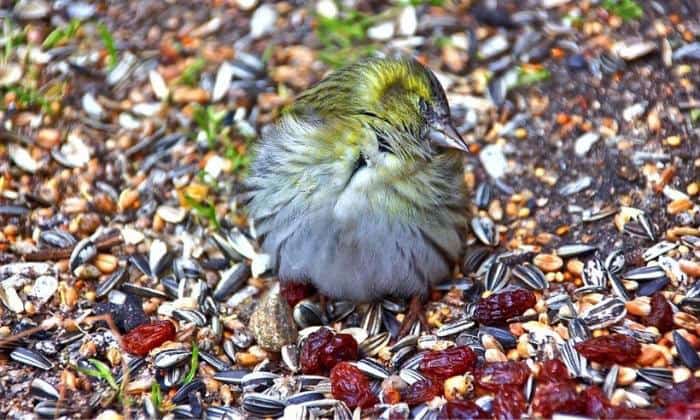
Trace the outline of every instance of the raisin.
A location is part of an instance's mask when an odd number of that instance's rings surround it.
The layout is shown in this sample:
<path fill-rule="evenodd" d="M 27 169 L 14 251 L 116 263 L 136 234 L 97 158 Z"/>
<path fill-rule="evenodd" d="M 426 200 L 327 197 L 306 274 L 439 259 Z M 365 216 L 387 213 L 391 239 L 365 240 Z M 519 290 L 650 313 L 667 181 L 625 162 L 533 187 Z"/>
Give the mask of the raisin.
<path fill-rule="evenodd" d="M 351 408 L 359 407 L 364 408 L 371 407 L 378 402 L 377 397 L 372 393 L 369 379 L 364 375 L 360 369 L 348 362 L 340 362 L 333 367 L 330 374 L 331 386 L 331 390 L 333 397 L 346 403 Z"/>
<path fill-rule="evenodd" d="M 519 289 L 515 290 L 498 293 L 479 300 L 475 308 L 474 316 L 477 321 L 484 324 L 496 324 L 501 323 L 510 318 L 520 315 L 526 310 L 535 306 L 536 300 L 535 294 L 527 290 Z"/>
<path fill-rule="evenodd" d="M 658 390 L 655 396 L 656 402 L 661 406 L 666 406 L 675 403 L 700 403 L 700 378 L 692 377 L 687 380 L 676 384 L 669 388 L 663 388 Z"/>
<path fill-rule="evenodd" d="M 457 401 L 450 401 L 443 405 L 437 417 L 440 420 L 446 420 L 461 419 L 465 420 L 470 419 L 480 419 L 489 418 L 488 414 L 483 411 L 480 407 L 473 402 L 456 400 Z"/>
<path fill-rule="evenodd" d="M 538 373 L 537 378 L 541 383 L 558 382 L 568 381 L 571 380 L 567 367 L 560 359 L 550 359 L 542 362 Z"/>
<path fill-rule="evenodd" d="M 610 335 L 593 338 L 576 344 L 575 347 L 578 352 L 591 361 L 606 365 L 619 364 L 629 364 L 635 361 L 641 352 L 641 345 L 632 337 L 621 334 L 610 334 Z"/>
<path fill-rule="evenodd" d="M 330 330 L 326 328 L 321 328 L 308 336 L 302 348 L 300 356 L 300 363 L 302 372 L 309 374 L 319 374 L 327 371 L 341 361 L 356 360 L 358 356 L 358 344 L 350 334 L 335 334 Z"/>
<path fill-rule="evenodd" d="M 544 417 L 550 417 L 555 413 L 580 414 L 584 412 L 585 408 L 583 405 L 583 401 L 579 400 L 573 380 L 566 382 L 562 382 L 545 384 L 540 386 L 536 389 L 532 404 L 533 412 Z"/>
<path fill-rule="evenodd" d="M 125 350 L 130 353 L 140 356 L 145 356 L 151 350 L 170 340 L 174 340 L 176 335 L 176 330 L 174 325 L 169 321 L 165 320 L 163 321 L 157 321 L 141 325 L 133 329 L 122 337 L 122 343 Z"/>
<path fill-rule="evenodd" d="M 479 387 L 492 391 L 495 391 L 506 385 L 515 385 L 519 386 L 523 385 L 529 376 L 530 370 L 524 362 L 508 361 L 510 362 L 499 362 L 487 364 L 476 369 L 475 374 L 476 381 Z"/>
<path fill-rule="evenodd" d="M 409 405 L 416 405 L 430 401 L 437 396 L 441 395 L 444 387 L 437 381 L 428 378 L 423 380 L 418 381 L 401 391 L 401 400 Z"/>
<path fill-rule="evenodd" d="M 683 420 L 696 419 L 700 418 L 700 403 L 693 403 L 689 404 L 685 403 L 675 403 L 666 408 L 666 410 L 662 414 L 657 417 L 669 420 L 674 419 Z"/>
<path fill-rule="evenodd" d="M 518 388 L 512 387 L 504 387 L 498 390 L 493 403 L 493 418 L 500 420 L 513 420 L 520 419 L 522 415 L 526 412 L 526 402 L 522 393 Z"/>
<path fill-rule="evenodd" d="M 651 311 L 649 315 L 643 319 L 644 324 L 650 326 L 654 326 L 663 334 L 673 329 L 673 314 L 672 309 L 667 300 L 661 292 L 656 292 L 651 299 Z"/>
<path fill-rule="evenodd" d="M 607 398 L 599 387 L 595 386 L 591 386 L 581 392 L 580 397 L 585 405 L 585 409 L 584 413 L 589 417 L 598 418 L 611 418 L 614 414 L 614 410 Z"/>
<path fill-rule="evenodd" d="M 464 373 L 473 369 L 477 358 L 476 354 L 468 346 L 459 346 L 437 351 L 431 351 L 425 354 L 420 363 L 420 370 L 427 375 L 436 378 L 442 379 Z"/>
<path fill-rule="evenodd" d="M 304 283 L 290 282 L 286 282 L 281 284 L 280 289 L 280 293 L 285 299 L 292 308 L 300 301 L 310 296 L 314 293 L 314 289 L 312 285 Z"/>

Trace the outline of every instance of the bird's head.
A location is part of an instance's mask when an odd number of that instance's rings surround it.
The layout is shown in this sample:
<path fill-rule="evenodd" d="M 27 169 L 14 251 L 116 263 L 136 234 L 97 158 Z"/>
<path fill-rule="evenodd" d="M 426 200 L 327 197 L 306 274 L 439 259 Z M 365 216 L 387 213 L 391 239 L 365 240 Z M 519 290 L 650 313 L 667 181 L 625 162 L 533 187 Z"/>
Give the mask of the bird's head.
<path fill-rule="evenodd" d="M 310 109 L 322 119 L 346 118 L 361 122 L 375 133 L 378 151 L 391 153 L 403 160 L 427 159 L 447 148 L 467 151 L 467 146 L 451 122 L 450 111 L 443 88 L 433 73 L 415 60 L 406 58 L 373 58 L 361 61 L 336 71 L 300 97 L 296 104 L 297 110 Z"/>

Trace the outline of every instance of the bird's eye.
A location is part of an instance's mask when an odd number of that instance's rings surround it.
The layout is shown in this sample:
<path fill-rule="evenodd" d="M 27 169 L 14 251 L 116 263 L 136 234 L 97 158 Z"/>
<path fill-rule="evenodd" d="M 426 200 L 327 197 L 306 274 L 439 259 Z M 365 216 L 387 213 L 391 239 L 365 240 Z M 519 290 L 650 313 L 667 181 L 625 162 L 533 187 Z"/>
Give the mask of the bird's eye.
<path fill-rule="evenodd" d="M 422 116 L 423 115 L 427 115 L 429 111 L 429 106 L 427 102 L 423 99 L 419 99 L 419 110 Z"/>

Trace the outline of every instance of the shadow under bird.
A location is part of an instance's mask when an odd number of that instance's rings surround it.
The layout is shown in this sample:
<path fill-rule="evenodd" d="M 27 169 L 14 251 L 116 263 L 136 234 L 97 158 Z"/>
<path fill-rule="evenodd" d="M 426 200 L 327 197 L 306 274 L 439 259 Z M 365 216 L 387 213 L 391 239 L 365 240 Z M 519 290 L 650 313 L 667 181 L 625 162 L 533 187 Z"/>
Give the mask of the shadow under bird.
<path fill-rule="evenodd" d="M 361 61 L 336 71 L 302 94 L 258 144 L 247 185 L 251 193 L 248 208 L 262 242 L 263 250 L 270 255 L 281 282 L 311 283 L 326 297 L 364 302 L 375 301 L 387 296 L 412 298 L 411 309 L 404 322 L 403 334 L 421 314 L 421 299 L 426 297 L 431 285 L 449 277 L 461 253 L 466 225 L 466 194 L 463 179 L 463 154 L 468 147 L 453 125 L 444 91 L 433 73 L 413 59 L 373 59 Z"/>

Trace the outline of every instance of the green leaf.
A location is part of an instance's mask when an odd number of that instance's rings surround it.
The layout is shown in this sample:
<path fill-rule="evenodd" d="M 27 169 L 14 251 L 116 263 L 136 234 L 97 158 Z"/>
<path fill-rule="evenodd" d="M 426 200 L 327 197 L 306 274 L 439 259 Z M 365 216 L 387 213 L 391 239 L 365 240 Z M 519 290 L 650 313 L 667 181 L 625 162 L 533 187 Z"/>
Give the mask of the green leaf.
<path fill-rule="evenodd" d="M 527 69 L 520 67 L 518 71 L 518 75 L 517 79 L 516 86 L 525 86 L 537 83 L 548 79 L 551 75 L 548 69 L 544 68 L 531 69 Z"/>
<path fill-rule="evenodd" d="M 151 400 L 153 404 L 156 409 L 160 410 L 161 405 L 163 400 L 161 389 L 159 384 L 156 380 L 152 383 L 151 390 Z"/>
<path fill-rule="evenodd" d="M 109 31 L 107 27 L 102 22 L 97 25 L 98 32 L 104 46 L 107 51 L 108 55 L 108 65 L 111 70 L 116 66 L 117 62 L 117 51 L 116 44 L 112 35 Z"/>
<path fill-rule="evenodd" d="M 185 199 L 187 204 L 191 206 L 193 210 L 198 216 L 208 220 L 212 226 L 214 226 L 217 230 L 220 226 L 216 214 L 215 208 L 212 204 L 206 203 L 201 203 L 196 200 L 189 195 L 185 194 Z"/>
<path fill-rule="evenodd" d="M 641 18 L 643 15 L 643 9 L 633 0 L 603 0 L 602 7 L 609 12 L 620 17 L 625 21 L 627 21 Z"/>
<path fill-rule="evenodd" d="M 205 60 L 201 58 L 197 58 L 184 69 L 179 79 L 179 83 L 191 86 L 195 85 L 199 80 L 200 75 L 206 64 Z"/>
<path fill-rule="evenodd" d="M 193 340 L 192 347 L 192 352 L 190 369 L 188 373 L 184 379 L 183 384 L 187 384 L 191 382 L 197 374 L 199 363 L 198 359 L 199 355 L 199 350 L 197 344 Z"/>
<path fill-rule="evenodd" d="M 696 122 L 700 121 L 700 108 L 695 108 L 690 111 L 690 115 L 691 121 L 694 123 L 698 123 Z"/>
<path fill-rule="evenodd" d="M 42 44 L 42 48 L 49 49 L 62 42 L 67 41 L 73 38 L 76 34 L 81 25 L 80 21 L 76 19 L 72 19 L 67 25 L 62 27 L 56 28 L 47 36 Z"/>
<path fill-rule="evenodd" d="M 105 363 L 93 358 L 87 359 L 95 369 L 91 369 L 78 366 L 76 366 L 76 369 L 83 374 L 104 380 L 108 383 L 110 387 L 118 392 L 119 388 L 113 375 L 110 368 Z"/>

